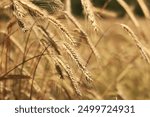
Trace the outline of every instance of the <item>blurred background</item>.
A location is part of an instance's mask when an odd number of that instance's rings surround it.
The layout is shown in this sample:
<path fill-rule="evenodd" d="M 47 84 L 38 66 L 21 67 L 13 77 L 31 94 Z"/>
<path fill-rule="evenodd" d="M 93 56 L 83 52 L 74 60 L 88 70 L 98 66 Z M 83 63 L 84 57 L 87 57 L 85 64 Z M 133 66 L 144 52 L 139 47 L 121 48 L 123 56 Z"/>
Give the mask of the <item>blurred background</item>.
<path fill-rule="evenodd" d="M 118 2 L 115 1 L 117 0 L 91 0 L 94 6 L 98 8 L 102 8 L 105 7 L 105 9 L 113 11 L 117 13 L 119 17 L 120 16 L 121 17 L 125 15 L 126 14 L 124 10 L 118 3 Z M 81 16 L 83 15 L 82 12 L 83 14 L 82 10 L 81 1 L 79 0 L 71 0 L 72 12 L 73 14 L 77 16 Z M 133 9 L 134 13 L 139 16 L 143 16 L 143 13 L 137 2 L 137 0 L 125 0 Z M 146 0 L 147 4 L 149 7 L 150 9 L 150 0 Z"/>

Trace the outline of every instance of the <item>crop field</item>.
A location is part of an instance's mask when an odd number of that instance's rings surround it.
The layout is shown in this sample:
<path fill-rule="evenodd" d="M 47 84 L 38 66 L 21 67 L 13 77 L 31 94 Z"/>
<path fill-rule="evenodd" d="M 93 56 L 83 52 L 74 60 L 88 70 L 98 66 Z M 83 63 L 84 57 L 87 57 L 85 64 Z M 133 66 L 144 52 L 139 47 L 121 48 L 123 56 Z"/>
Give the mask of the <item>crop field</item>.
<path fill-rule="evenodd" d="M 0 3 L 0 99 L 3 100 L 77 100 L 75 99 L 84 100 L 146 100 L 150 99 L 150 8 L 149 0 L 133 0 L 133 3 L 129 3 L 128 0 L 101 0 L 106 2 L 100 3 L 94 2 L 94 0 L 78 0 L 80 7 L 76 7 L 74 3 L 77 0 L 1 0 Z M 140 10 L 141 14 L 134 12 L 135 8 L 135 2 Z M 108 9 L 110 4 L 115 1 L 116 6 L 111 9 Z M 76 15 L 74 12 L 81 9 Z M 123 16 L 118 14 L 123 11 Z M 114 10 L 114 8 L 118 8 L 118 10 Z"/>

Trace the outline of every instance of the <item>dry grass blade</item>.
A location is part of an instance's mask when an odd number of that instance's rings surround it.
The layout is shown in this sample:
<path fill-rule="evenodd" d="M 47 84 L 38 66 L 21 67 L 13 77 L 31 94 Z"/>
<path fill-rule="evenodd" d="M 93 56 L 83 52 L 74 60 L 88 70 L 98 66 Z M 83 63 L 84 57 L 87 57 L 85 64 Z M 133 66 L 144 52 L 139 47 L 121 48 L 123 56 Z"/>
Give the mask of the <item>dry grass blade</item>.
<path fill-rule="evenodd" d="M 0 31 L 0 34 L 3 34 L 7 36 L 10 36 L 10 41 L 12 41 L 12 42 L 20 51 L 22 54 L 24 52 L 23 48 L 19 42 L 14 38 L 14 36 L 9 35 L 4 31 Z"/>
<path fill-rule="evenodd" d="M 47 38 L 48 42 L 50 42 L 51 45 L 54 49 L 57 54 L 60 55 L 61 53 L 59 50 L 58 46 L 55 41 L 54 41 L 52 36 L 41 26 L 37 26 L 41 29 L 41 32 L 44 36 L 45 37 Z"/>
<path fill-rule="evenodd" d="M 66 5 L 66 11 L 69 13 L 71 13 L 71 0 L 65 0 L 66 4 L 65 7 Z"/>
<path fill-rule="evenodd" d="M 137 28 L 138 27 L 140 26 L 138 21 L 137 20 L 135 16 L 132 12 L 130 8 L 127 3 L 123 0 L 117 0 L 117 1 L 124 9 L 124 11 L 125 9 L 131 19 Z"/>
<path fill-rule="evenodd" d="M 144 1 L 145 0 L 137 0 L 137 1 L 139 4 L 145 16 L 145 17 L 149 19 L 150 17 L 149 9 L 147 7 Z"/>
<path fill-rule="evenodd" d="M 39 57 L 45 55 L 43 53 L 38 55 L 37 55 L 25 60 L 22 62 L 18 64 L 14 67 L 8 71 L 3 75 L 1 76 L 4 77 L 6 76 L 15 69 L 22 65 L 22 64 L 27 62 L 31 60 Z"/>
<path fill-rule="evenodd" d="M 6 75 L 8 76 L 0 77 L 0 81 L 9 80 L 15 80 L 20 79 L 24 79 L 28 80 L 32 78 L 30 76 L 22 75 Z"/>

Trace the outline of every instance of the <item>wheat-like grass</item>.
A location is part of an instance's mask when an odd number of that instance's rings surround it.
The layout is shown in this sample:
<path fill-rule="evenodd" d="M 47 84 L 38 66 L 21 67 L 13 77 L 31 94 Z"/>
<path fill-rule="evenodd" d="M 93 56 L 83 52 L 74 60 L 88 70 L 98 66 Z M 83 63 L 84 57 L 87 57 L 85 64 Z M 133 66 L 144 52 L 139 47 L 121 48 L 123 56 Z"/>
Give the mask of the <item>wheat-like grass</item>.
<path fill-rule="evenodd" d="M 64 59 L 62 59 L 62 56 L 60 60 L 57 55 L 61 55 L 61 53 L 58 48 L 57 44 L 52 39 L 50 36 L 50 34 L 42 27 L 38 25 L 36 26 L 34 26 L 33 29 L 36 33 L 38 37 L 38 35 L 39 35 L 37 31 L 37 27 L 40 28 L 40 31 L 45 38 L 50 41 L 50 43 L 52 47 L 55 51 L 58 54 L 53 54 L 54 56 L 52 57 L 55 62 L 53 63 L 61 65 L 68 75 L 68 76 L 70 79 L 75 90 L 78 95 L 82 95 L 79 89 L 78 84 L 75 78 L 74 77 L 70 67 L 68 66 L 70 65 L 64 64 Z M 53 17 L 48 15 L 45 11 L 43 11 L 31 3 L 32 4 L 28 3 L 27 3 L 23 1 L 19 1 L 20 5 L 25 6 L 32 10 L 33 12 L 38 13 L 38 16 L 42 17 L 47 19 L 58 28 L 70 39 L 72 39 L 72 35 L 68 32 L 67 31 L 62 25 L 62 24 Z M 80 69 L 84 74 L 86 77 L 87 81 L 91 82 L 92 81 L 91 76 L 89 72 L 85 66 L 84 66 L 79 58 L 79 54 L 78 56 L 77 54 L 74 50 L 69 43 L 63 43 L 66 49 L 69 54 L 73 59 L 76 63 Z M 70 40 L 71 44 L 72 44 L 74 40 Z M 95 48 L 93 49 L 95 53 Z M 56 70 L 59 72 L 61 71 Z M 40 39 L 42 37 L 41 35 Z M 51 54 L 50 52 L 49 56 Z M 20 7 L 23 8 L 25 7 Z M 27 9 L 22 9 L 25 10 Z"/>
<path fill-rule="evenodd" d="M 102 29 L 99 28 L 97 22 L 96 24 L 96 20 L 92 9 L 92 3 L 91 5 L 90 0 L 81 0 L 82 5 L 86 15 L 88 19 L 88 20 L 93 28 L 95 32 L 96 30 L 97 34 L 99 31 L 103 32 Z"/>
<path fill-rule="evenodd" d="M 61 67 L 64 69 L 68 76 L 69 79 L 70 77 L 70 80 L 75 91 L 79 96 L 82 96 L 82 94 L 79 88 L 78 83 L 76 80 L 75 75 L 74 75 L 72 70 L 70 66 L 65 62 L 63 61 L 65 61 L 61 55 L 57 56 L 57 54 L 53 53 L 49 48 L 48 50 L 49 56 L 52 56 L 50 57 L 52 58 L 48 57 L 49 61 L 53 61 L 51 60 L 53 59 L 55 66 L 56 67 L 57 66 L 56 70 L 59 74 L 61 77 L 62 79 L 64 77 L 61 70 Z M 58 68 L 59 66 L 59 70 Z"/>
<path fill-rule="evenodd" d="M 41 9 L 33 4 L 33 3 L 26 0 L 22 1 L 19 1 L 21 6 L 21 4 L 29 8 L 33 13 L 38 14 L 38 16 L 39 16 L 43 19 L 48 19 L 49 23 L 50 22 L 55 26 L 62 31 L 63 35 L 64 33 L 66 37 L 70 40 L 71 44 L 76 45 L 76 43 L 74 39 L 73 38 L 73 37 L 69 32 L 66 27 L 55 18 L 55 17 L 48 15 L 48 13 L 42 9 Z"/>
<path fill-rule="evenodd" d="M 92 80 L 91 76 L 89 72 L 83 63 L 83 60 L 81 58 L 73 48 L 74 47 L 71 47 L 68 43 L 64 43 L 64 46 L 66 50 L 74 61 L 75 61 L 79 68 L 80 70 L 81 68 L 81 70 L 86 77 L 87 81 L 89 82 L 93 81 Z"/>
<path fill-rule="evenodd" d="M 84 36 L 87 43 L 95 55 L 97 59 L 98 58 L 99 60 L 100 56 L 99 53 L 98 53 L 96 48 L 94 46 L 87 34 L 83 29 L 81 26 L 72 15 L 66 12 L 65 13 L 65 14 L 69 20 L 73 23 L 83 36 Z"/>
<path fill-rule="evenodd" d="M 28 11 L 26 10 L 25 9 L 20 3 L 18 0 L 12 0 L 13 4 L 13 15 L 17 18 L 18 24 L 23 31 L 25 32 L 32 28 L 32 27 L 34 24 L 34 22 L 32 18 L 28 15 Z"/>
<path fill-rule="evenodd" d="M 67 64 L 62 61 L 62 57 L 58 56 L 60 57 L 55 57 L 54 60 L 55 60 L 63 67 L 71 81 L 71 82 L 76 93 L 80 96 L 82 96 L 82 94 L 79 87 L 78 82 L 76 80 L 74 76 L 75 76 L 72 71 L 72 70 L 68 64 Z"/>
<path fill-rule="evenodd" d="M 78 81 L 77 83 L 75 76 L 72 71 L 71 67 L 65 62 L 64 64 L 64 60 L 65 61 L 61 55 L 61 52 L 58 50 L 60 50 L 54 40 L 52 40 L 53 38 L 48 36 L 50 36 L 50 34 L 43 28 L 41 28 L 41 26 L 38 28 L 42 29 L 40 31 L 42 35 L 44 35 L 50 39 L 48 40 L 51 40 L 51 44 L 52 48 L 54 48 L 55 51 L 54 52 L 48 48 L 47 53 L 48 51 L 48 55 L 46 57 L 51 64 L 53 62 L 51 62 L 53 59 L 55 66 L 56 70 L 63 79 L 63 76 L 60 66 L 64 69 L 70 79 L 71 82 L 74 89 L 76 93 L 80 96 L 82 95 L 78 85 Z M 38 34 L 40 33 L 36 32 L 38 38 Z M 44 43 L 40 43 L 43 45 Z M 47 43 L 45 43 L 45 44 L 49 44 Z M 58 68 L 59 65 L 59 70 Z M 56 67 L 57 65 L 57 69 Z"/>
<path fill-rule="evenodd" d="M 70 41 L 72 45 L 76 45 L 76 41 L 72 38 L 74 37 L 69 33 L 69 30 L 68 32 L 66 27 L 65 29 L 65 25 L 64 27 L 61 23 L 58 23 L 60 22 L 52 17 L 49 16 L 47 17 L 50 22 L 52 23 L 63 32 Z"/>
<path fill-rule="evenodd" d="M 41 8 L 42 8 L 48 11 L 49 14 L 54 14 L 62 10 L 64 10 L 64 6 L 62 2 L 60 1 L 62 0 L 31 0 L 32 3 L 40 7 Z"/>
<path fill-rule="evenodd" d="M 60 55 L 61 53 L 59 49 L 57 44 L 50 33 L 47 32 L 42 26 L 38 25 L 39 28 L 44 37 L 46 37 L 46 38 L 51 46 L 52 46 L 57 54 Z"/>
<path fill-rule="evenodd" d="M 150 60 L 148 55 L 146 51 L 145 50 L 146 46 L 145 48 L 138 39 L 138 38 L 134 33 L 127 25 L 123 24 L 121 24 L 121 26 L 124 30 L 125 31 L 127 32 L 129 36 L 133 39 L 133 42 L 134 40 L 137 46 L 140 50 L 141 53 L 144 59 L 150 64 Z"/>

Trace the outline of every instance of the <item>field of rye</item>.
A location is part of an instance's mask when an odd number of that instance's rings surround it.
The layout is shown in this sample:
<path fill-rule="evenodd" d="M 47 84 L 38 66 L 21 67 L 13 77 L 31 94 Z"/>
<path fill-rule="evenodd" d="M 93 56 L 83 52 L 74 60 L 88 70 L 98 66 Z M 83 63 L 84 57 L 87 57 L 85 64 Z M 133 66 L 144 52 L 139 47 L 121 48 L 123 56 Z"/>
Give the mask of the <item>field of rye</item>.
<path fill-rule="evenodd" d="M 80 2 L 82 7 L 83 17 L 74 16 L 72 12 L 70 0 L 1 0 L 0 3 L 0 100 L 21 100 L 19 99 L 27 100 L 52 100 L 65 99 L 69 100 L 78 99 L 82 100 L 87 99 L 113 100 L 144 99 L 150 99 L 150 17 L 150 10 L 147 4 L 147 0 L 136 0 L 137 3 L 143 14 L 143 17 L 139 17 L 133 12 L 134 6 L 129 4 L 124 0 L 116 0 L 119 6 L 124 9 L 125 15 L 124 17 L 119 17 L 117 12 L 106 9 L 106 7 L 114 0 L 106 0 L 105 4 L 101 7 L 94 6 L 92 1 L 88 0 L 80 0 Z"/>

